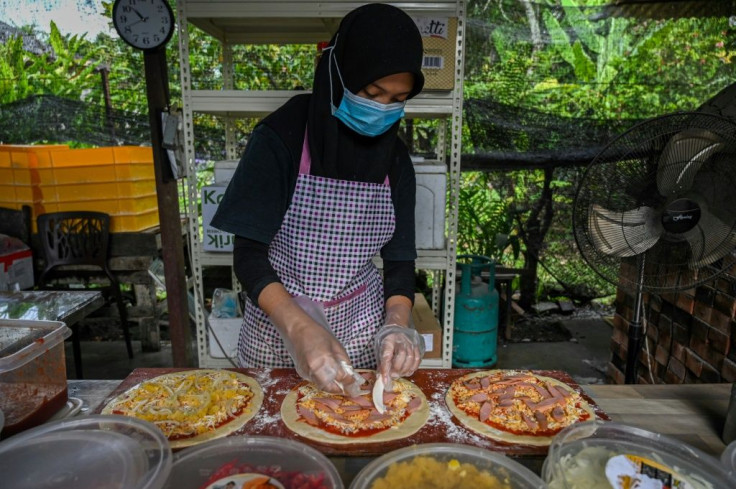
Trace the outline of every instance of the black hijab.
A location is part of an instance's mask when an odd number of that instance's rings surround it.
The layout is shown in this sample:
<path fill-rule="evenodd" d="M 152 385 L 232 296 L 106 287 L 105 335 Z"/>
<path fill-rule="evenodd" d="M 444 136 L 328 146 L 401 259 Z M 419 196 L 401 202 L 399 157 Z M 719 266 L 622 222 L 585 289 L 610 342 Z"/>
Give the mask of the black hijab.
<path fill-rule="evenodd" d="M 308 129 L 312 174 L 337 179 L 378 183 L 382 182 L 393 164 L 396 145 L 401 143 L 397 136 L 399 121 L 378 137 L 368 137 L 357 134 L 332 115 L 330 101 L 330 62 L 332 62 L 332 101 L 337 108 L 342 98 L 343 91 L 335 64 L 339 67 L 345 87 L 355 94 L 371 82 L 392 74 L 410 71 L 414 76 L 414 86 L 409 98 L 419 93 L 424 83 L 421 67 L 423 51 L 421 36 L 413 20 L 403 10 L 384 4 L 367 4 L 352 11 L 343 18 L 336 33 L 329 43 L 332 53 L 328 50 L 323 53 L 316 69 L 311 96 L 297 96 L 265 119 L 263 123 L 275 129 L 285 141 L 298 165 L 303 141 L 305 121 Z"/>

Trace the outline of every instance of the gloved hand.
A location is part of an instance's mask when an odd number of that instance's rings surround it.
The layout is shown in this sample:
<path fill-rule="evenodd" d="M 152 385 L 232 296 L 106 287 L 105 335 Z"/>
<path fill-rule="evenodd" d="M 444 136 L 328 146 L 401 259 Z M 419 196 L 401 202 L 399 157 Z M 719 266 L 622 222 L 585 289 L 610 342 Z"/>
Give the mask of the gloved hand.
<path fill-rule="evenodd" d="M 314 383 L 320 389 L 328 393 L 356 395 L 359 389 L 355 379 L 349 366 L 350 360 L 345 350 L 329 329 L 321 304 L 316 303 L 305 297 L 301 296 L 293 299 L 293 304 L 272 313 L 271 320 L 281 333 L 288 351 L 294 362 L 298 374 L 303 378 Z"/>
<path fill-rule="evenodd" d="M 391 380 L 396 378 L 409 376 L 415 372 L 418 367 L 425 352 L 424 340 L 420 334 L 414 329 L 393 324 L 389 324 L 382 327 L 378 332 L 374 340 L 374 346 L 378 362 L 378 369 L 384 379 L 385 390 L 391 390 Z"/>

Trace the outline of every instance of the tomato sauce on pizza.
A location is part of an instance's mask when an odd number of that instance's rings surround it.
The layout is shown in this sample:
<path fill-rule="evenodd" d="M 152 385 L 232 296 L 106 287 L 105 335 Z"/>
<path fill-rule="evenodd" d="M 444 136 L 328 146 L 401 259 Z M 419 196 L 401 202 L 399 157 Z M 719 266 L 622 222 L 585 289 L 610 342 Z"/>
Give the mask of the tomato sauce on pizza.
<path fill-rule="evenodd" d="M 405 379 L 397 379 L 393 383 L 391 392 L 383 392 L 383 399 L 386 409 L 384 413 L 380 413 L 373 404 L 371 393 L 375 378 L 375 371 L 359 371 L 366 381 L 361 387 L 363 390 L 360 395 L 352 397 L 325 393 L 309 382 L 302 382 L 291 391 L 282 404 L 282 418 L 287 426 L 293 431 L 316 441 L 347 442 L 369 441 L 400 438 L 411 435 L 422 426 L 428 417 L 428 405 L 425 397 L 415 385 Z"/>

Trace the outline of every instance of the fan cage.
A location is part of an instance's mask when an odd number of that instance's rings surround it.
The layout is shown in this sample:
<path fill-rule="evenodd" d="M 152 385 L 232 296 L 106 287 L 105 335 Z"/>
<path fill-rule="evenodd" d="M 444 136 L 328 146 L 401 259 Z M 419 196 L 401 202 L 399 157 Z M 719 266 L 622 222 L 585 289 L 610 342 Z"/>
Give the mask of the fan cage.
<path fill-rule="evenodd" d="M 736 266 L 736 252 L 734 246 L 736 219 L 736 124 L 731 120 L 715 115 L 699 113 L 677 113 L 648 120 L 634 126 L 608 144 L 587 167 L 580 181 L 573 207 L 573 231 L 579 250 L 590 267 L 604 279 L 623 289 L 636 291 L 639 284 L 644 291 L 663 292 L 688 289 L 712 280 L 721 273 Z M 652 208 L 659 212 L 671 202 L 688 194 L 678 191 L 665 196 L 658 191 L 657 178 L 658 165 L 663 152 L 674 136 L 694 129 L 717 137 L 724 142 L 717 154 L 704 157 L 695 178 L 699 178 L 697 187 L 710 212 L 716 214 L 725 225 L 715 229 L 707 228 L 700 239 L 716 252 L 718 260 L 693 266 L 691 244 L 680 234 L 664 230 L 654 246 L 636 254 L 635 246 L 617 245 L 631 256 L 619 256 L 602 251 L 593 238 L 590 215 L 593 206 L 600 206 L 608 211 L 624 213 L 640 208 Z M 698 148 L 689 148 L 685 142 L 682 154 L 694 154 Z"/>

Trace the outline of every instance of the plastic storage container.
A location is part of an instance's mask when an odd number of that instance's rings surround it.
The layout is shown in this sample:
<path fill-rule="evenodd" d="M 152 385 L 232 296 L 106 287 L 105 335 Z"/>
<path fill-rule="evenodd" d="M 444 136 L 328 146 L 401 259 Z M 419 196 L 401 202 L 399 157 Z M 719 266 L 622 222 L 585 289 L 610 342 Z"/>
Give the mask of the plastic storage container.
<path fill-rule="evenodd" d="M 111 214 L 111 232 L 138 231 L 159 225 L 153 154 L 150 147 L 128 146 L 76 149 L 71 149 L 65 145 L 46 145 L 30 146 L 0 145 L 0 206 L 16 209 L 25 204 L 32 206 L 34 232 L 36 228 L 36 216 L 45 213 L 72 210 L 97 210 Z"/>
<path fill-rule="evenodd" d="M 720 459 L 727 472 L 729 473 L 730 477 L 736 481 L 736 441 L 732 441 L 726 448 L 722 454 Z M 733 483 L 736 485 L 736 482 Z"/>
<path fill-rule="evenodd" d="M 229 183 L 233 176 L 239 162 L 238 160 L 224 160 L 220 161 L 216 161 L 214 164 L 214 184 L 221 184 L 225 185 Z"/>
<path fill-rule="evenodd" d="M 445 164 L 435 161 L 429 161 L 414 164 L 416 176 L 416 198 L 415 215 L 416 249 L 443 249 L 445 245 L 445 228 L 447 173 L 447 168 Z"/>
<path fill-rule="evenodd" d="M 350 485 L 350 489 L 394 488 L 409 489 L 425 489 L 433 487 L 451 487 L 497 489 L 537 489 L 546 487 L 543 481 L 530 470 L 519 463 L 501 454 L 469 445 L 446 443 L 431 443 L 406 447 L 386 454 L 372 461 L 361 470 Z M 443 481 L 443 486 L 434 485 L 433 481 Z M 455 479 L 454 485 L 447 484 L 449 478 Z"/>
<path fill-rule="evenodd" d="M 5 425 L 2 432 L 4 438 L 42 423 L 47 420 L 66 404 L 68 396 L 64 347 L 63 340 L 71 335 L 71 331 L 63 322 L 49 321 L 0 320 L 0 408 L 5 414 Z"/>
<path fill-rule="evenodd" d="M 715 489 L 736 487 L 736 479 L 732 481 L 717 459 L 681 441 L 659 434 L 614 422 L 590 421 L 573 425 L 558 433 L 551 444 L 542 469 L 542 475 L 550 489 L 641 487 L 685 487 L 689 489 Z"/>
<path fill-rule="evenodd" d="M 169 479 L 165 487 L 169 489 L 195 488 L 199 489 L 265 487 L 284 489 L 308 488 L 313 489 L 340 489 L 344 487 L 337 471 L 330 461 L 318 451 L 306 445 L 292 440 L 268 437 L 230 437 L 217 440 L 182 450 L 176 454 Z"/>
<path fill-rule="evenodd" d="M 167 441 L 163 434 L 155 425 L 132 417 L 118 416 L 90 415 L 51 422 L 10 438 L 0 443 L 0 469 L 3 487 L 18 489 L 160 489 L 168 477 L 172 463 L 172 454 Z"/>

